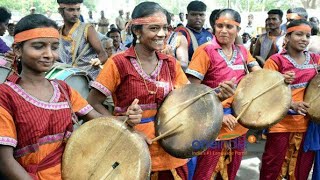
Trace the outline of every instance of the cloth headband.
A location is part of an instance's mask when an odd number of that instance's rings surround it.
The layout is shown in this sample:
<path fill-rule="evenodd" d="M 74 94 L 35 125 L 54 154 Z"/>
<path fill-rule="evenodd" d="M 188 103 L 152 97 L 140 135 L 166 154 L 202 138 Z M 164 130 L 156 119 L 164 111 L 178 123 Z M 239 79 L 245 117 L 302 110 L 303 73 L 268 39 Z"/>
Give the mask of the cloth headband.
<path fill-rule="evenodd" d="M 288 19 L 292 19 L 297 20 L 302 19 L 301 15 L 300 17 L 299 14 L 295 13 L 290 13 L 286 15 L 287 20 Z"/>
<path fill-rule="evenodd" d="M 287 33 L 294 32 L 292 31 L 297 31 L 310 32 L 311 34 L 311 27 L 307 25 L 299 25 L 297 26 L 291 27 L 287 29 Z"/>
<path fill-rule="evenodd" d="M 215 23 L 217 24 L 222 23 L 234 25 L 240 27 L 240 23 L 237 22 L 231 19 L 227 18 L 220 18 L 216 20 Z"/>
<path fill-rule="evenodd" d="M 15 44 L 32 39 L 39 38 L 55 38 L 59 39 L 60 36 L 58 30 L 54 28 L 50 27 L 43 27 L 41 28 L 37 28 L 24 31 L 19 33 L 14 36 L 14 44 Z"/>
<path fill-rule="evenodd" d="M 147 17 L 133 19 L 130 23 L 132 25 L 141 25 L 152 24 L 156 24 L 160 23 L 167 22 L 165 18 L 156 16 L 151 16 Z"/>
<path fill-rule="evenodd" d="M 80 8 L 81 4 L 81 3 L 72 4 L 68 4 L 60 3 L 59 6 L 59 8 L 67 8 L 71 7 L 76 8 Z"/>

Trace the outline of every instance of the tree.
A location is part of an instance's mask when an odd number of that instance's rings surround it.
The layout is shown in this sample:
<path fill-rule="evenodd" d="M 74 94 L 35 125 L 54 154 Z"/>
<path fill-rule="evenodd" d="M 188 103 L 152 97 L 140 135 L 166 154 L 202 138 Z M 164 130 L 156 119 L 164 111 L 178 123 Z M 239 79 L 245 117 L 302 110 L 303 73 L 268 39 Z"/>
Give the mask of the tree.
<path fill-rule="evenodd" d="M 317 0 L 301 0 L 301 2 L 304 8 L 309 9 L 316 9 L 317 7 L 317 3 L 316 5 Z"/>

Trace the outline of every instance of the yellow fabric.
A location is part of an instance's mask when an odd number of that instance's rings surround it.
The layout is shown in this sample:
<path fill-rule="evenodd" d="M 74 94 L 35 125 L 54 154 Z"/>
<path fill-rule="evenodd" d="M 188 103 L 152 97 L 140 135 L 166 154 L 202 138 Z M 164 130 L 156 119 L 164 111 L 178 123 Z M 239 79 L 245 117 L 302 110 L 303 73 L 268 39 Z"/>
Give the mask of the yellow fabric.
<path fill-rule="evenodd" d="M 291 180 L 295 180 L 295 169 L 298 155 L 300 147 L 303 137 L 303 133 L 290 133 L 289 147 L 286 153 L 285 160 L 283 163 L 281 170 L 281 174 L 279 175 L 278 179 L 282 180 L 282 178 L 286 177 L 287 173 L 289 175 L 289 179 Z"/>

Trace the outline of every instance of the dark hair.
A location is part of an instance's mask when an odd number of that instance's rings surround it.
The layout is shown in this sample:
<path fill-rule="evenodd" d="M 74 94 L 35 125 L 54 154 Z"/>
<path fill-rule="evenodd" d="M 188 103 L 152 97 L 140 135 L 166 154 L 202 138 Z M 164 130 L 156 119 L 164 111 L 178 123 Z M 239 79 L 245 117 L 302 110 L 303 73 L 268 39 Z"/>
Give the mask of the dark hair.
<path fill-rule="evenodd" d="M 32 29 L 43 27 L 52 27 L 58 30 L 58 27 L 56 23 L 52 20 L 41 14 L 31 14 L 24 17 L 16 24 L 14 32 L 14 35 L 18 34 L 18 33 Z M 22 69 L 21 61 L 20 64 L 18 61 L 17 65 L 17 69 L 19 74 L 21 73 Z M 19 47 L 22 47 L 25 41 L 23 42 L 19 43 L 15 46 Z"/>
<path fill-rule="evenodd" d="M 310 17 L 309 19 L 310 23 L 312 21 L 316 21 L 319 25 L 319 19 L 316 17 Z"/>
<path fill-rule="evenodd" d="M 0 7 L 0 23 L 4 23 L 8 21 L 10 19 L 11 19 L 12 14 L 11 13 L 9 10 L 4 7 Z"/>
<path fill-rule="evenodd" d="M 312 27 L 311 31 L 311 35 L 317 35 L 319 31 L 319 28 L 316 23 L 312 22 L 310 22 L 310 23 Z"/>
<path fill-rule="evenodd" d="M 270 10 L 269 10 L 267 14 L 270 15 L 271 14 L 275 15 L 274 14 L 278 15 L 280 20 L 282 20 L 283 16 L 283 11 L 279 9 L 272 9 Z"/>
<path fill-rule="evenodd" d="M 290 22 L 287 26 L 287 29 L 292 28 L 290 27 L 298 26 L 302 24 L 304 24 L 310 26 L 311 29 L 312 27 L 312 26 L 307 20 L 303 19 L 298 19 L 300 20 L 294 20 Z M 292 32 L 288 33 L 286 34 L 289 35 L 292 33 Z"/>
<path fill-rule="evenodd" d="M 206 4 L 201 1 L 192 1 L 188 4 L 187 8 L 187 12 L 194 11 L 199 11 L 201 12 L 206 11 L 206 7 L 207 8 Z"/>
<path fill-rule="evenodd" d="M 131 15 L 131 18 L 134 19 L 151 16 L 152 15 L 157 12 L 161 12 L 167 15 L 167 11 L 163 8 L 157 3 L 153 2 L 150 2 L 146 1 L 148 2 L 143 2 L 137 5 L 134 9 Z M 137 44 L 136 43 L 137 38 L 133 31 L 134 29 L 137 30 L 142 29 L 142 25 L 132 25 L 131 29 L 133 36 L 133 45 Z"/>
<path fill-rule="evenodd" d="M 228 14 L 232 15 L 233 20 L 239 23 L 240 25 L 241 21 L 241 17 L 240 14 L 236 11 L 232 9 L 222 9 L 216 14 L 215 19 L 216 20 L 221 16 Z"/>
<path fill-rule="evenodd" d="M 16 24 L 14 34 L 15 35 L 21 32 L 32 29 L 43 27 L 52 27 L 56 29 L 58 29 L 58 27 L 56 23 L 52 20 L 41 14 L 32 14 L 24 17 Z"/>
<path fill-rule="evenodd" d="M 60 4 L 60 3 L 67 4 L 74 4 L 83 3 L 83 0 L 57 0 L 57 3 Z"/>
<path fill-rule="evenodd" d="M 216 9 L 212 11 L 210 15 L 209 20 L 211 26 L 214 32 L 214 27 L 217 13 L 221 10 L 220 9 Z"/>
<path fill-rule="evenodd" d="M 121 37 L 121 33 L 119 29 L 115 28 L 111 28 L 109 32 L 107 33 L 107 37 L 110 37 L 110 34 L 113 33 L 118 32 L 120 35 Z"/>
<path fill-rule="evenodd" d="M 297 13 L 298 15 L 306 20 L 308 19 L 308 14 L 306 10 L 307 9 L 305 9 L 302 7 L 299 7 L 295 8 L 291 8 L 287 10 L 287 14 L 292 13 Z"/>
<path fill-rule="evenodd" d="M 170 12 L 166 11 L 166 16 L 168 25 L 172 24 L 171 23 L 172 17 L 171 15 L 172 15 Z"/>

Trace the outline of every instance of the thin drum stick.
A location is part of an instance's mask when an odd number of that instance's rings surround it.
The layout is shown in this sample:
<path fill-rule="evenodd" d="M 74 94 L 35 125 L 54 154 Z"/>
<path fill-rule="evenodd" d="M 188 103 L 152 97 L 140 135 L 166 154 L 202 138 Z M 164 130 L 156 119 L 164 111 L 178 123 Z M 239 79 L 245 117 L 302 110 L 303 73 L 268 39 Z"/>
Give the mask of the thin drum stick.
<path fill-rule="evenodd" d="M 282 82 L 285 80 L 283 79 L 279 81 L 274 84 L 265 90 L 261 92 L 257 95 L 254 97 L 249 101 L 243 104 L 243 106 L 249 103 L 249 102 L 254 100 L 267 92 L 277 86 Z"/>
<path fill-rule="evenodd" d="M 180 127 L 184 124 L 179 123 L 181 124 L 179 124 L 175 127 L 174 127 L 162 134 L 158 136 L 151 140 L 151 142 L 153 142 L 161 139 L 170 135 Z"/>

